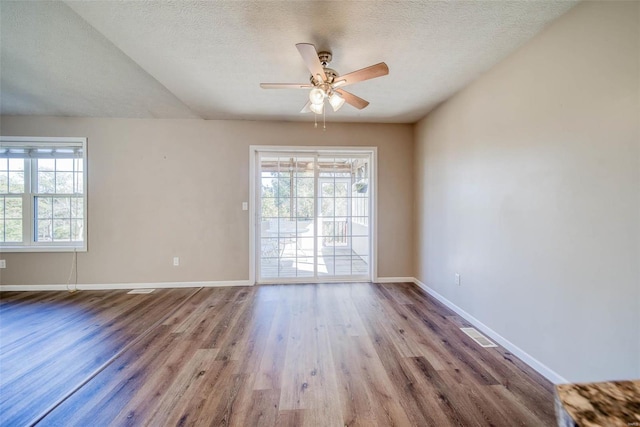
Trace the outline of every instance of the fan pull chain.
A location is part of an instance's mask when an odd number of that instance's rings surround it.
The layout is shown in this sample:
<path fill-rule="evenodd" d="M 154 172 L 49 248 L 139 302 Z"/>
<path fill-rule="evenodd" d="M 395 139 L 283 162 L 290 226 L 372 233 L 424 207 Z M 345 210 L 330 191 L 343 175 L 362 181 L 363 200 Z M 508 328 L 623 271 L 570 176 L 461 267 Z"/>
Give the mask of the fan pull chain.
<path fill-rule="evenodd" d="M 326 122 L 325 120 L 326 110 L 327 109 L 323 108 L 323 131 L 326 131 Z"/>
<path fill-rule="evenodd" d="M 318 114 L 314 113 L 314 128 L 317 128 L 317 115 Z"/>

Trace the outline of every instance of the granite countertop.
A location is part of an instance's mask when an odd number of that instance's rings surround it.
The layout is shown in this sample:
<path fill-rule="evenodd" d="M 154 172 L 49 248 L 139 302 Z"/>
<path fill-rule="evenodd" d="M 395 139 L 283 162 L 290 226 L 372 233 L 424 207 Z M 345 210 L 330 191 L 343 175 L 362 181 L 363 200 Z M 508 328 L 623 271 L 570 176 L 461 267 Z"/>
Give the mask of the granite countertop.
<path fill-rule="evenodd" d="M 558 417 L 559 425 L 572 425 L 571 421 L 581 427 L 609 426 L 632 427 L 630 426 L 640 427 L 640 380 L 632 381 L 618 381 L 578 384 L 562 384 L 556 386 L 556 404 L 558 411 Z M 570 421 L 566 419 L 567 415 L 571 417 Z"/>

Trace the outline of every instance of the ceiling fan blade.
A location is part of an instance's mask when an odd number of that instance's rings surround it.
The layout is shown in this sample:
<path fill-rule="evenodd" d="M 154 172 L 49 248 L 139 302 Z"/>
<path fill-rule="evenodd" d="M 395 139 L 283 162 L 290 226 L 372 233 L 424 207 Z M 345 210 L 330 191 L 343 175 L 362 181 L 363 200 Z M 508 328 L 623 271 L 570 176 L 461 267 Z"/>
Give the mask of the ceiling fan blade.
<path fill-rule="evenodd" d="M 321 63 L 318 57 L 318 54 L 314 45 L 306 43 L 297 43 L 296 46 L 312 76 L 314 76 L 314 80 L 317 80 L 316 76 L 319 75 L 323 83 L 327 78 Z"/>
<path fill-rule="evenodd" d="M 309 89 L 313 87 L 313 85 L 309 84 L 286 83 L 260 83 L 260 87 L 264 89 Z"/>
<path fill-rule="evenodd" d="M 342 87 L 351 84 L 383 76 L 388 74 L 389 72 L 388 66 L 383 62 L 377 64 L 337 77 L 334 83 L 334 87 Z"/>
<path fill-rule="evenodd" d="M 363 109 L 369 105 L 369 102 L 349 92 L 345 91 L 341 89 L 337 89 L 336 92 L 340 94 L 344 98 L 345 102 L 360 110 Z"/>
<path fill-rule="evenodd" d="M 307 113 L 312 111 L 310 109 L 311 101 L 307 101 L 307 102 L 303 108 L 300 112 L 301 113 Z"/>

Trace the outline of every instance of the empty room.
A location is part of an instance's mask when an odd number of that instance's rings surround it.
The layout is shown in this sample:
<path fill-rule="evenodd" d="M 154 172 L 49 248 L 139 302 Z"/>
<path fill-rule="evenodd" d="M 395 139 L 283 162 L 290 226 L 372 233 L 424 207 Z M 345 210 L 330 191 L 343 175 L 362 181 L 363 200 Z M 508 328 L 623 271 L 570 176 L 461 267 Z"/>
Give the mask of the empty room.
<path fill-rule="evenodd" d="M 640 426 L 640 1 L 12 1 L 0 0 L 0 426 L 205 426 Z"/>

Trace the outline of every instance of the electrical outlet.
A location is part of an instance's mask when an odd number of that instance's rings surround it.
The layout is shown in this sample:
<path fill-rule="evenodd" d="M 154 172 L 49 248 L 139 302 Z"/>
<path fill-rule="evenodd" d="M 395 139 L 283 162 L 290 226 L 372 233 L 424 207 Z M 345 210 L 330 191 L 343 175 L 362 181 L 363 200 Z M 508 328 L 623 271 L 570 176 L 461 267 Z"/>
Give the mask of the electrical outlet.
<path fill-rule="evenodd" d="M 173 257 L 173 266 L 178 266 L 180 265 L 180 261 L 179 257 Z"/>
<path fill-rule="evenodd" d="M 460 275 L 461 274 L 457 273 L 455 275 L 455 284 L 459 286 L 460 286 L 461 282 L 460 281 Z"/>
<path fill-rule="evenodd" d="M 6 260 L 0 260 L 0 269 L 2 269 L 6 268 Z"/>

